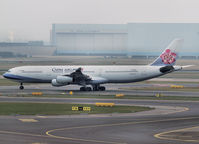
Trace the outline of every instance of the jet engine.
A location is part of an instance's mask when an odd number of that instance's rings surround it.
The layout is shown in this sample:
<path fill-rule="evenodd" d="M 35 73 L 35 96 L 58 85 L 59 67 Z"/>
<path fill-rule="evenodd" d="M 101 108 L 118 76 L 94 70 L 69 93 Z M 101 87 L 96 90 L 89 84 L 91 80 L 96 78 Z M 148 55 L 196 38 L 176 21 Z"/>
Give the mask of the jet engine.
<path fill-rule="evenodd" d="M 52 82 L 51 82 L 53 86 L 58 86 L 56 87 L 61 86 L 62 86 L 66 85 L 71 82 L 73 82 L 73 79 L 71 77 L 65 76 L 57 76 L 57 78 L 52 80 Z"/>
<path fill-rule="evenodd" d="M 56 81 L 57 83 L 66 84 L 74 81 L 73 80 L 71 77 L 67 76 L 57 76 Z"/>
<path fill-rule="evenodd" d="M 64 86 L 64 84 L 57 83 L 56 79 L 53 79 L 51 82 L 52 86 L 59 87 L 60 86 Z"/>

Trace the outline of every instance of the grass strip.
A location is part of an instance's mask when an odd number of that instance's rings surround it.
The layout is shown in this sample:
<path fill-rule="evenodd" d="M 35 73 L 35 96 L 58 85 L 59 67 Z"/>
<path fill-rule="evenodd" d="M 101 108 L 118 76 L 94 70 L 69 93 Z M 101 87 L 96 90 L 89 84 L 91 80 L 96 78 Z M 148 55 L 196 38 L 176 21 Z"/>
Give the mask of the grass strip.
<path fill-rule="evenodd" d="M 84 113 L 89 114 L 98 114 L 117 113 L 130 113 L 144 111 L 151 110 L 154 108 L 135 106 L 116 106 L 118 105 L 111 107 L 98 107 L 94 105 L 90 104 L 66 104 L 46 103 L 21 103 L 11 102 L 13 103 L 7 102 L 1 102 L 0 105 L 0 115 L 63 115 L 82 114 Z M 72 111 L 72 106 L 81 107 L 91 107 L 91 111 Z"/>

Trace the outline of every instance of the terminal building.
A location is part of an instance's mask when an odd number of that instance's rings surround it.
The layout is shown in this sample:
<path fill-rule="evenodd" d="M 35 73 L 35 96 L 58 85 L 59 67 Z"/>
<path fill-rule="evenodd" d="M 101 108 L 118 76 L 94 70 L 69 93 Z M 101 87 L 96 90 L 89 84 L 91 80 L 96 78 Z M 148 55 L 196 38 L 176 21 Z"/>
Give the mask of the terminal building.
<path fill-rule="evenodd" d="M 27 42 L 0 42 L 0 57 L 24 57 L 41 56 L 51 56 L 55 52 L 56 48 L 50 45 L 45 45 L 44 46 L 43 41 L 31 41 Z"/>
<path fill-rule="evenodd" d="M 184 39 L 183 47 L 180 51 L 181 56 L 190 58 L 199 56 L 199 50 L 197 51 L 199 47 L 199 23 L 129 23 L 127 24 L 53 24 L 51 32 L 51 44 L 56 47 L 56 54 L 59 55 L 105 55 L 138 56 L 143 56 L 154 57 L 160 54 L 172 40 L 176 38 L 180 38 Z"/>

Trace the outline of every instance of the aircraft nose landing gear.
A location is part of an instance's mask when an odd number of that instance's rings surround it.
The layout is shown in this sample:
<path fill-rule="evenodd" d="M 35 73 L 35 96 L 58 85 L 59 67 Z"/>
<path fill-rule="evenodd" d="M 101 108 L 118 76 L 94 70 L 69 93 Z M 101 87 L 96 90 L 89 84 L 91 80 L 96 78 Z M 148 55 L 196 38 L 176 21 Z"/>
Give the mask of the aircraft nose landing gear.
<path fill-rule="evenodd" d="M 22 82 L 19 88 L 21 90 L 25 89 L 24 88 L 24 87 Z"/>

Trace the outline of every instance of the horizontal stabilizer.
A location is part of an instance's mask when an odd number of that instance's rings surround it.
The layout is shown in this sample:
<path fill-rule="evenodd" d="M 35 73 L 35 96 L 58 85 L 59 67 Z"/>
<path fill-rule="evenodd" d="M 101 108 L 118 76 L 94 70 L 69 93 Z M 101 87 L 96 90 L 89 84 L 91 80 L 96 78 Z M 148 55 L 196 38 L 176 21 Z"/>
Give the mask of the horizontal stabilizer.
<path fill-rule="evenodd" d="M 196 65 L 184 65 L 186 66 L 182 66 L 182 68 L 186 68 L 191 67 Z"/>

